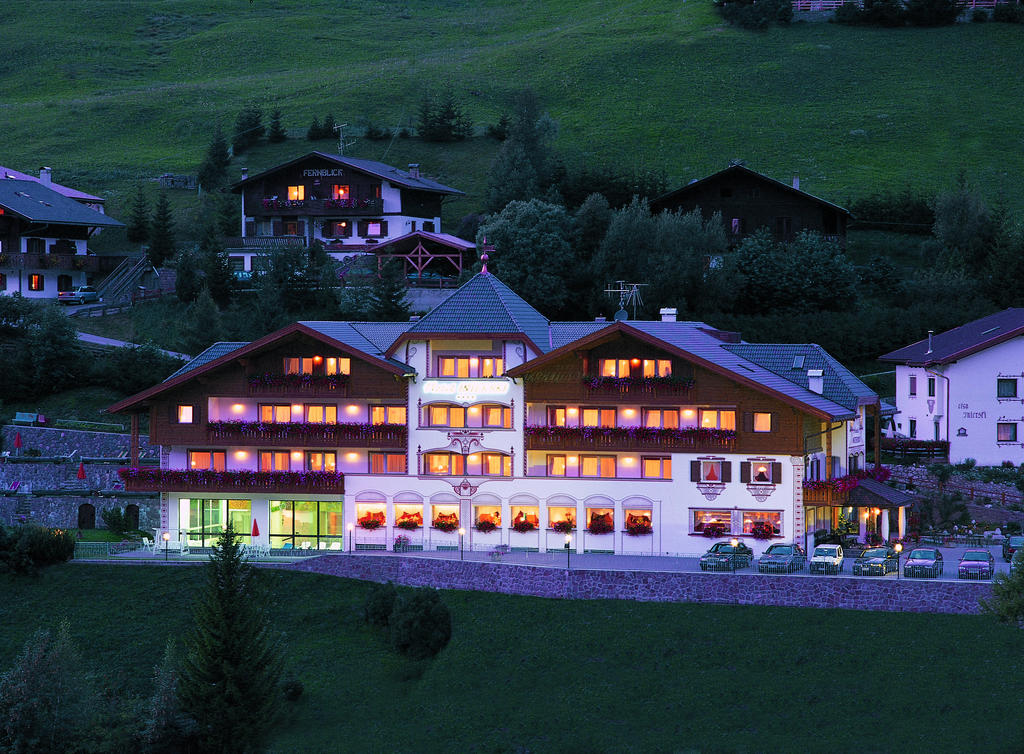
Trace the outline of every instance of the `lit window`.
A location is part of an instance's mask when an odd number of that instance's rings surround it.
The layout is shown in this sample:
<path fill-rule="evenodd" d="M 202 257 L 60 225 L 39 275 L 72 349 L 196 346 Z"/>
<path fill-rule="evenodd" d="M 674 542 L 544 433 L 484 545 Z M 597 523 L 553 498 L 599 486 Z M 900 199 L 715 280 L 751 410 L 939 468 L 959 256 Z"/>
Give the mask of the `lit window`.
<path fill-rule="evenodd" d="M 373 221 L 367 223 L 367 237 L 371 237 L 378 236 L 382 235 L 382 224 L 379 222 L 371 222 Z"/>
<path fill-rule="evenodd" d="M 528 529 L 532 526 L 533 529 L 539 526 L 539 507 L 535 506 L 528 506 L 510 505 L 510 514 L 512 518 L 512 526 L 523 525 Z"/>
<path fill-rule="evenodd" d="M 1017 423 L 997 423 L 997 442 L 1017 442 Z"/>
<path fill-rule="evenodd" d="M 482 406 L 475 406 L 470 408 L 470 418 L 479 417 L 480 422 L 480 426 L 494 428 L 511 428 L 511 408 L 498 405 L 486 405 Z M 469 426 L 477 426 L 476 421 L 471 421 Z"/>
<path fill-rule="evenodd" d="M 599 374 L 603 377 L 625 378 L 630 377 L 670 377 L 672 373 L 670 360 L 664 359 L 647 359 L 634 358 L 630 359 L 599 359 Z"/>
<path fill-rule="evenodd" d="M 351 373 L 351 362 L 349 358 L 315 356 L 311 357 L 288 357 L 283 360 L 285 374 L 329 375 L 347 375 Z"/>
<path fill-rule="evenodd" d="M 333 424 L 337 423 L 337 405 L 306 404 L 305 407 L 305 421 L 308 423 L 320 423 Z"/>
<path fill-rule="evenodd" d="M 41 274 L 31 274 L 28 276 L 29 282 L 29 290 L 34 291 L 44 291 L 44 276 Z"/>
<path fill-rule="evenodd" d="M 549 506 L 548 515 L 549 526 L 552 528 L 559 524 L 568 524 L 568 528 L 575 528 L 576 514 L 576 510 L 574 507 L 562 506 Z"/>
<path fill-rule="evenodd" d="M 287 451 L 260 451 L 259 458 L 259 467 L 260 471 L 289 471 L 291 467 L 290 458 L 290 453 Z"/>
<path fill-rule="evenodd" d="M 371 420 L 373 424 L 390 424 L 405 425 L 407 422 L 407 414 L 405 406 L 373 406 L 371 410 Z"/>
<path fill-rule="evenodd" d="M 580 477 L 589 477 L 614 478 L 616 475 L 616 460 L 614 456 L 581 456 L 580 461 Z"/>
<path fill-rule="evenodd" d="M 279 423 L 291 421 L 291 408 L 290 404 L 282 404 L 278 405 L 270 404 L 260 404 L 259 409 L 260 417 L 260 421 L 266 423 Z"/>
<path fill-rule="evenodd" d="M 350 199 L 350 190 L 348 185 L 333 185 L 332 190 L 332 198 L 336 200 L 341 199 Z"/>
<path fill-rule="evenodd" d="M 506 455 L 495 453 L 482 453 L 480 456 L 480 474 L 487 476 L 502 476 L 509 477 L 512 475 L 511 466 L 511 457 Z"/>
<path fill-rule="evenodd" d="M 776 483 L 781 480 L 774 479 L 773 463 L 765 461 L 755 461 L 749 463 L 744 471 L 749 475 L 749 481 L 756 483 Z"/>
<path fill-rule="evenodd" d="M 722 465 L 721 461 L 701 461 L 700 471 L 701 473 L 700 479 L 704 482 L 711 482 L 713 483 L 722 482 Z"/>
<path fill-rule="evenodd" d="M 997 397 L 1002 398 L 1013 398 L 1017 397 L 1017 379 L 997 379 Z"/>
<path fill-rule="evenodd" d="M 336 453 L 332 451 L 310 451 L 305 454 L 306 468 L 307 471 L 321 472 L 336 472 Z"/>
<path fill-rule="evenodd" d="M 729 410 L 722 410 L 700 409 L 699 416 L 700 427 L 711 429 L 735 430 L 735 411 Z"/>
<path fill-rule="evenodd" d="M 495 357 L 446 356 L 439 358 L 438 369 L 440 377 L 452 377 L 461 379 L 478 378 L 489 378 L 498 377 L 503 374 L 503 359 Z"/>
<path fill-rule="evenodd" d="M 731 532 L 731 512 L 727 510 L 693 510 L 693 525 L 692 532 L 704 534 L 710 536 L 720 536 Z"/>
<path fill-rule="evenodd" d="M 781 511 L 742 511 L 743 521 L 742 533 L 746 535 L 761 536 L 765 538 L 781 535 Z"/>
<path fill-rule="evenodd" d="M 679 411 L 676 409 L 644 409 L 643 416 L 644 426 L 651 428 L 668 428 L 675 429 L 679 427 Z"/>
<path fill-rule="evenodd" d="M 547 455 L 547 476 L 562 477 L 566 476 L 566 457 L 563 455 Z"/>
<path fill-rule="evenodd" d="M 586 427 L 616 427 L 616 408 L 584 408 L 582 412 L 583 416 L 583 420 L 582 425 Z"/>
<path fill-rule="evenodd" d="M 369 452 L 370 464 L 370 473 L 375 474 L 402 474 L 406 473 L 406 455 L 402 453 Z"/>
<path fill-rule="evenodd" d="M 304 200 L 305 196 L 304 185 L 299 185 L 295 186 L 288 186 L 288 199 L 292 201 L 300 200 Z"/>
<path fill-rule="evenodd" d="M 194 407 L 191 405 L 182 405 L 177 405 L 177 422 L 181 424 L 192 424 L 194 420 Z"/>
<path fill-rule="evenodd" d="M 189 450 L 188 453 L 188 460 L 189 468 L 195 470 L 207 470 L 224 471 L 226 468 L 226 451 Z"/>
<path fill-rule="evenodd" d="M 466 409 L 460 406 L 441 404 L 439 405 L 431 405 L 426 407 L 427 415 L 427 426 L 432 427 L 466 427 Z"/>
<path fill-rule="evenodd" d="M 566 407 L 548 407 L 547 412 L 547 422 L 548 426 L 566 426 Z"/>
<path fill-rule="evenodd" d="M 449 453 L 441 452 L 443 453 L 428 453 L 424 455 L 424 473 L 430 475 L 439 475 L 446 476 L 465 474 L 465 457 L 459 454 Z"/>
<path fill-rule="evenodd" d="M 753 432 L 758 433 L 772 432 L 772 417 L 771 413 L 763 412 L 754 412 L 753 417 Z"/>
<path fill-rule="evenodd" d="M 642 477 L 647 478 L 671 479 L 671 461 L 670 457 L 644 457 L 642 460 Z"/>

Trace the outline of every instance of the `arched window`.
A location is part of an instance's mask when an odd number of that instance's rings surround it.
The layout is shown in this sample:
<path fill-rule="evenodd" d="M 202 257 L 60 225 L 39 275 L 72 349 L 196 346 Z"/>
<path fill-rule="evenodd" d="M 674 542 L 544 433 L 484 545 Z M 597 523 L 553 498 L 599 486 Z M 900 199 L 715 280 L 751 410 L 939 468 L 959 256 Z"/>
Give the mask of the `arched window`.
<path fill-rule="evenodd" d="M 94 529 L 96 520 L 95 507 L 89 503 L 84 503 L 79 506 L 78 513 L 78 529 Z"/>
<path fill-rule="evenodd" d="M 124 511 L 125 529 L 134 531 L 139 529 L 139 521 L 140 515 L 139 506 L 134 504 L 130 504 L 125 507 Z"/>

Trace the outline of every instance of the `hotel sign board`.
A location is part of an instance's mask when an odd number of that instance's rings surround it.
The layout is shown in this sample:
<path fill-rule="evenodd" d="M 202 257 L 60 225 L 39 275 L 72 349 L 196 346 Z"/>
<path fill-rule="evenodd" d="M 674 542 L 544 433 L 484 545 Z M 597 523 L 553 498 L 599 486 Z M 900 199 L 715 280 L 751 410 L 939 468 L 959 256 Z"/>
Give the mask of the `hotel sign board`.
<path fill-rule="evenodd" d="M 511 382 L 506 380 L 482 379 L 474 380 L 428 380 L 423 383 L 423 395 L 428 396 L 444 397 L 465 404 L 474 403 L 483 398 L 503 398 L 511 392 Z"/>

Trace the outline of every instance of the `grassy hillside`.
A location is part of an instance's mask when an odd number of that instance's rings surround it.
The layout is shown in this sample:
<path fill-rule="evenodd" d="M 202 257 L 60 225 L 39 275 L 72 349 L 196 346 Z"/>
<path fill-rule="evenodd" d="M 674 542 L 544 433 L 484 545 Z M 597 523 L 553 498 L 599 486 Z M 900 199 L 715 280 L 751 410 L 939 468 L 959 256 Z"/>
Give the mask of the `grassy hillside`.
<path fill-rule="evenodd" d="M 134 181 L 168 172 L 194 172 L 217 121 L 229 128 L 244 101 L 254 97 L 268 113 L 277 106 L 294 135 L 304 134 L 311 119 L 331 112 L 341 122 L 392 126 L 413 121 L 421 94 L 451 84 L 479 126 L 497 119 L 511 90 L 531 85 L 561 126 L 560 147 L 573 158 L 623 166 L 663 167 L 675 184 L 706 174 L 737 158 L 782 180 L 799 171 L 805 189 L 841 203 L 886 187 L 914 186 L 929 191 L 948 186 L 961 168 L 989 197 L 1024 206 L 1010 180 L 1024 172 L 1022 82 L 1014 64 L 1024 52 L 1020 27 L 1001 24 L 963 24 L 953 28 L 884 30 L 804 23 L 757 33 L 723 27 L 708 2 L 564 0 L 511 4 L 498 0 L 427 2 L 423 0 L 337 3 L 331 0 L 228 0 L 214 5 L 196 0 L 46 0 L 9 0 L 5 5 L 0 64 L 0 117 L 4 130 L 3 164 L 28 170 L 51 164 L 59 181 L 110 195 L 112 213 L 124 213 L 125 197 Z M 396 164 L 420 161 L 424 170 L 474 194 L 449 209 L 453 217 L 475 209 L 496 143 L 480 137 L 458 146 L 424 146 L 417 141 L 357 142 L 351 153 Z M 303 139 L 244 156 L 257 168 L 310 148 Z"/>
<path fill-rule="evenodd" d="M 444 593 L 453 614 L 453 641 L 434 661 L 419 669 L 393 654 L 358 619 L 367 585 L 330 576 L 264 571 L 272 598 L 266 608 L 275 632 L 283 634 L 282 652 L 290 675 L 304 682 L 306 693 L 296 704 L 285 704 L 271 751 L 450 752 L 879 751 L 963 751 L 972 740 L 992 751 L 1017 750 L 1019 741 L 1010 731 L 1024 690 L 1024 633 L 984 617 L 733 606 L 554 600 L 465 592 Z M 168 637 L 181 637 L 191 624 L 191 601 L 201 577 L 199 568 L 66 565 L 48 569 L 37 580 L 0 576 L 0 615 L 5 641 L 0 642 L 0 671 L 8 668 L 33 630 L 54 627 L 65 616 L 91 670 L 100 672 L 119 693 L 150 694 L 152 673 Z"/>

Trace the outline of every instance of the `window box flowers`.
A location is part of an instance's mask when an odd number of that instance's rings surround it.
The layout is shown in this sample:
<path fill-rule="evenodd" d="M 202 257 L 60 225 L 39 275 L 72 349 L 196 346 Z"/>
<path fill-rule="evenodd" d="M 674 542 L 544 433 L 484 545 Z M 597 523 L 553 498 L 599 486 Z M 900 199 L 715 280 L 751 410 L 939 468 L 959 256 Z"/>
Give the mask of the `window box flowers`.
<path fill-rule="evenodd" d="M 664 377 L 617 377 L 597 376 L 583 378 L 583 384 L 587 389 L 597 392 L 620 393 L 633 393 L 650 394 L 661 391 L 665 391 L 678 393 L 690 390 L 694 385 L 694 380 L 690 378 L 668 376 Z"/>
<path fill-rule="evenodd" d="M 357 521 L 360 527 L 367 530 L 376 530 L 385 524 L 385 515 L 383 511 L 372 511 L 359 518 Z"/>
<path fill-rule="evenodd" d="M 551 528 L 556 532 L 564 534 L 568 534 L 575 530 L 574 522 L 569 519 L 555 522 L 554 523 Z"/>
<path fill-rule="evenodd" d="M 404 512 L 399 515 L 395 523 L 395 527 L 409 531 L 413 531 L 423 526 L 423 521 L 422 514 L 417 511 L 415 512 Z"/>
<path fill-rule="evenodd" d="M 727 449 L 732 447 L 736 436 L 735 431 L 714 428 L 692 427 L 674 429 L 636 426 L 628 427 L 575 427 L 540 425 L 530 425 L 523 428 L 528 449 L 563 449 L 587 447 L 614 449 L 701 449 L 706 448 Z"/>
<path fill-rule="evenodd" d="M 489 533 L 494 531 L 498 528 L 496 524 L 493 520 L 485 519 L 481 519 L 476 522 L 475 526 L 476 530 L 482 533 Z"/>
<path fill-rule="evenodd" d="M 536 524 L 529 520 L 524 519 L 514 522 L 512 527 L 514 531 L 521 533 L 528 533 L 536 529 Z"/>
<path fill-rule="evenodd" d="M 593 514 L 586 530 L 590 533 L 595 535 L 606 534 L 611 534 L 614 530 L 614 522 L 611 514 L 606 513 L 604 514 Z"/>
<path fill-rule="evenodd" d="M 348 386 L 349 376 L 344 374 L 330 375 L 264 373 L 249 376 L 248 382 L 250 391 L 256 392 L 267 391 L 296 391 L 301 392 L 318 391 L 332 392 Z"/>
<path fill-rule="evenodd" d="M 432 522 L 432 526 L 436 529 L 440 531 L 449 533 L 455 531 L 459 526 L 458 515 L 453 513 L 451 514 L 439 514 Z"/>
<path fill-rule="evenodd" d="M 639 536 L 651 534 L 653 530 L 652 524 L 649 516 L 644 514 L 628 514 L 626 521 L 626 532 L 631 536 Z"/>

